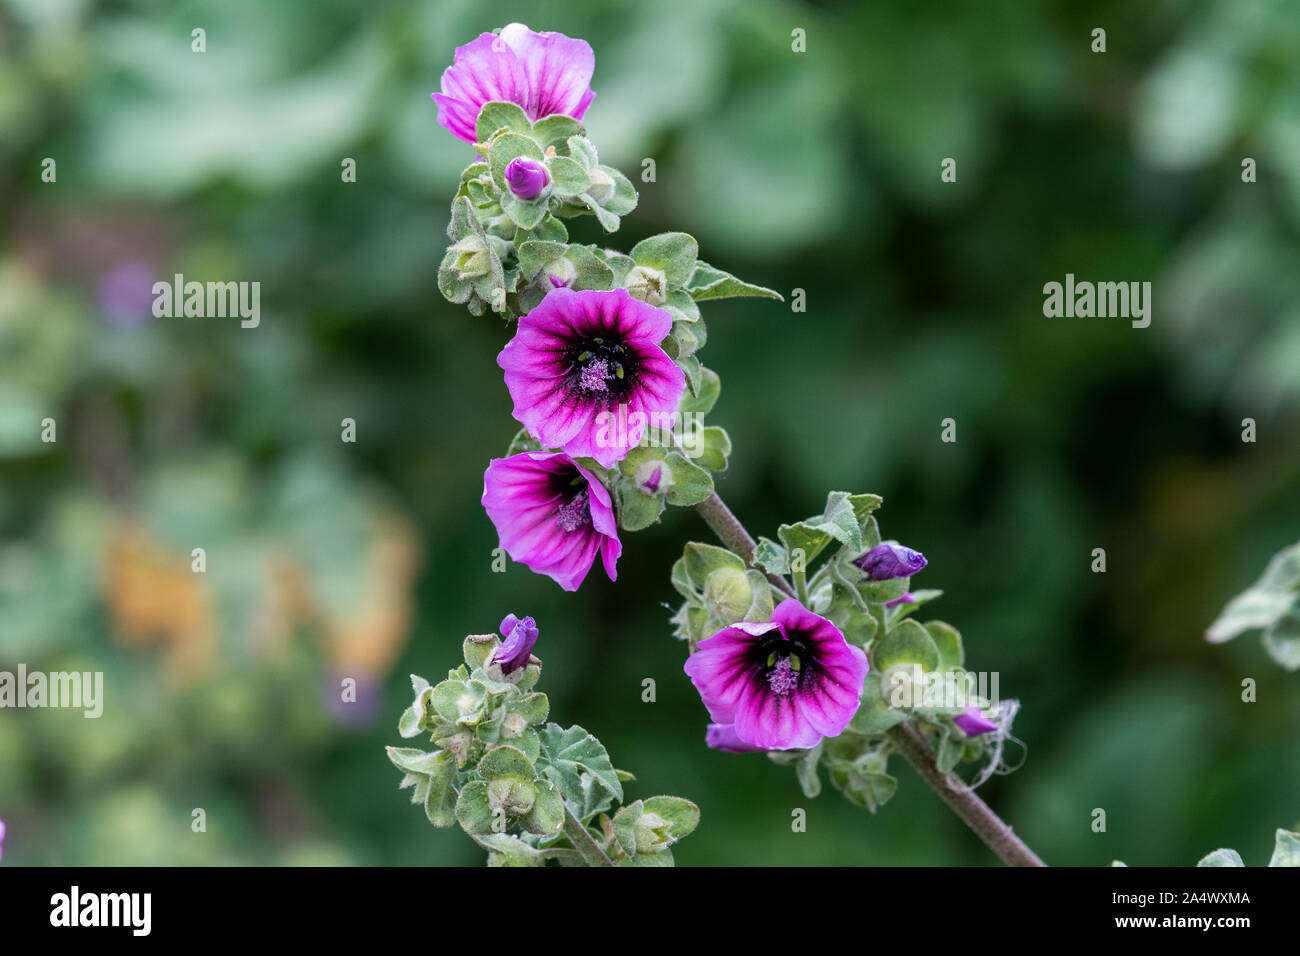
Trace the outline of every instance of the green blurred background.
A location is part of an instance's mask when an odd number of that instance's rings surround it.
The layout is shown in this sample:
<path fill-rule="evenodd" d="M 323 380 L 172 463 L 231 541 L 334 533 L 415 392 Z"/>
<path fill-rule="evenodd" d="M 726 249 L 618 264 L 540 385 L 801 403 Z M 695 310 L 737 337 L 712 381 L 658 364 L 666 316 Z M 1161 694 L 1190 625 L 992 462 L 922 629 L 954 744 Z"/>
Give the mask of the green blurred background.
<path fill-rule="evenodd" d="M 789 3 L 747 0 L 457 2 L 440 0 L 224 0 L 220 2 L 0 1 L 0 669 L 105 671 L 105 716 L 53 710 L 0 712 L 0 817 L 8 821 L 5 864 L 282 863 L 467 864 L 483 857 L 462 833 L 433 831 L 385 758 L 414 671 L 433 678 L 456 662 L 464 633 L 490 631 L 509 610 L 538 618 L 553 716 L 591 728 L 638 778 L 630 794 L 681 793 L 702 805 L 702 827 L 677 853 L 679 864 L 986 864 L 994 859 L 900 762 L 900 794 L 873 818 L 830 791 L 807 801 L 789 769 L 704 748 L 705 712 L 681 671 L 684 648 L 670 636 L 668 569 L 687 537 L 708 538 L 689 510 L 626 540 L 616 586 L 595 571 L 577 595 L 519 567 L 490 573 L 494 529 L 478 507 L 482 470 L 516 431 L 495 358 L 508 330 L 444 302 L 434 286 L 452 189 L 473 151 L 438 127 L 430 96 L 456 45 L 513 20 L 587 39 L 598 57 L 588 128 L 604 159 L 638 178 L 645 157 L 658 169 L 614 244 L 673 228 L 694 233 L 706 259 L 759 284 L 807 291 L 807 312 L 760 300 L 711 304 L 705 360 L 725 383 L 712 421 L 730 428 L 736 450 L 719 490 L 756 535 L 821 509 L 828 488 L 883 494 L 882 528 L 930 557 L 918 585 L 947 591 L 928 611 L 963 630 L 970 667 L 1000 671 L 1002 695 L 1021 697 L 1025 767 L 981 790 L 1050 864 L 1188 864 L 1224 844 L 1263 864 L 1277 828 L 1300 821 L 1300 688 L 1249 638 L 1210 648 L 1203 629 L 1300 529 L 1300 6 L 1285 0 L 1065 3 Z M 232 319 L 152 319 L 142 287 L 174 275 L 262 282 L 262 325 L 245 331 Z M 1043 318 L 1041 286 L 1069 272 L 1081 279 L 1154 282 L 1154 322 Z M 340 675 L 362 681 L 357 705 L 338 704 Z M 207 548 L 207 574 L 189 572 L 190 549 Z M 1092 548 L 1107 549 L 1108 573 L 1089 573 Z M 942 158 L 957 158 L 958 182 L 939 182 Z M 958 443 L 938 441 L 944 417 L 958 420 Z M 1258 680 L 1258 703 L 1240 702 L 1242 678 Z M 808 832 L 790 832 L 792 808 L 808 809 Z M 57 419 L 57 443 L 39 442 L 42 418 Z M 1258 161 L 1258 183 L 1241 183 L 1242 157 Z M 1258 420 L 1258 443 L 1239 440 L 1245 416 Z M 340 442 L 342 418 L 357 420 L 357 443 Z M 1107 53 L 1089 51 L 1095 26 L 1107 29 Z M 192 28 L 206 29 L 207 53 L 190 52 Z M 194 807 L 207 811 L 207 833 L 190 831 Z M 807 53 L 791 52 L 792 29 L 807 31 Z M 356 159 L 357 182 L 340 181 L 343 158 Z M 56 159 L 57 182 L 41 182 L 43 158 Z M 1096 807 L 1108 811 L 1107 833 L 1089 828 Z M 657 681 L 657 702 L 641 702 L 644 678 Z"/>

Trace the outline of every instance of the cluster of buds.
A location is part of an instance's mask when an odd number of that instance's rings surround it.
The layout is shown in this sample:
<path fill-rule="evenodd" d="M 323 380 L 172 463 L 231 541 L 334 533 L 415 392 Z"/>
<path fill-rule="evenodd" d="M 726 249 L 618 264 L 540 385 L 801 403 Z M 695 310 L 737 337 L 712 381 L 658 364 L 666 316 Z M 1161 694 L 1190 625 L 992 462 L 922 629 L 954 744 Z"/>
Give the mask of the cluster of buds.
<path fill-rule="evenodd" d="M 633 778 L 614 767 L 604 746 L 583 728 L 548 723 L 549 700 L 534 689 L 541 675 L 542 662 L 531 653 L 540 633 L 533 618 L 509 615 L 504 619 L 497 634 L 470 635 L 463 643 L 464 663 L 435 685 L 413 674 L 414 701 L 399 720 L 399 733 L 407 739 L 426 734 L 437 749 L 429 751 L 410 747 L 388 747 L 389 758 L 404 775 L 399 786 L 413 789 L 412 802 L 422 804 L 430 823 L 441 829 L 458 825 L 488 852 L 491 865 L 542 865 L 549 861 L 580 865 L 672 865 L 671 845 L 694 830 L 700 814 L 693 802 L 677 797 L 659 796 L 624 804 L 623 783 Z"/>

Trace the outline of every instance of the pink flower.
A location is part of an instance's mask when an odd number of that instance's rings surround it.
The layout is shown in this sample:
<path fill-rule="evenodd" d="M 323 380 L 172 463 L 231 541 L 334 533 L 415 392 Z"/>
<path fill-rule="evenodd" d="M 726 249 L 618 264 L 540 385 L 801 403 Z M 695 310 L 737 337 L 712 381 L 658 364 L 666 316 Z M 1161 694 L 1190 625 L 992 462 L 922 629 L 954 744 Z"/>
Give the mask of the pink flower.
<path fill-rule="evenodd" d="M 670 429 L 685 385 L 685 375 L 660 346 L 673 324 L 670 314 L 631 297 L 624 288 L 611 291 L 577 291 L 561 288 L 550 291 L 538 306 L 520 318 L 516 334 L 497 357 L 514 404 L 513 415 L 536 441 L 546 448 L 559 448 L 572 457 L 592 457 L 605 468 L 614 465 L 639 443 L 648 425 Z"/>
<path fill-rule="evenodd" d="M 520 23 L 511 23 L 496 35 L 485 33 L 455 51 L 453 66 L 443 71 L 440 93 L 431 94 L 438 107 L 438 123 L 471 145 L 476 142 L 475 127 L 479 112 L 486 102 L 503 101 L 518 104 L 533 121 L 558 113 L 581 120 L 595 95 L 589 86 L 594 69 L 594 53 L 587 42 L 552 32 L 536 33 Z"/>
<path fill-rule="evenodd" d="M 554 452 L 526 452 L 491 461 L 485 473 L 482 504 L 497 530 L 500 543 L 511 559 L 527 565 L 535 572 L 551 576 L 564 590 L 575 591 L 585 578 L 599 552 L 608 578 L 616 580 L 616 565 L 621 549 L 611 498 L 603 484 L 565 454 Z"/>
<path fill-rule="evenodd" d="M 857 712 L 869 666 L 864 651 L 848 643 L 839 629 L 830 621 L 811 612 L 795 599 L 787 599 L 775 608 L 770 623 L 737 623 L 702 641 L 684 666 L 718 729 L 710 728 L 710 746 L 739 753 L 741 745 L 764 750 L 804 749 L 814 747 L 822 738 L 840 735 Z"/>

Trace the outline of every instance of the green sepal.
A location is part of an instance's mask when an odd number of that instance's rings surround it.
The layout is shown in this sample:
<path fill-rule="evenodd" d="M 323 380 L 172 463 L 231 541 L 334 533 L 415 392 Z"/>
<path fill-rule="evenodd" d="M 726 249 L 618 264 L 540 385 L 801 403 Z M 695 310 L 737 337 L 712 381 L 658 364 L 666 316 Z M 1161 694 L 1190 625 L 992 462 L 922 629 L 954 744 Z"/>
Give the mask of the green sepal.
<path fill-rule="evenodd" d="M 704 416 L 714 407 L 720 395 L 720 378 L 716 372 L 710 369 L 701 367 L 697 388 L 694 392 L 684 391 L 678 406 L 678 412 L 682 415 L 693 415 Z"/>
<path fill-rule="evenodd" d="M 783 301 L 783 297 L 773 290 L 744 282 L 731 274 L 718 269 L 702 261 L 698 261 L 690 278 L 686 283 L 687 288 L 693 298 L 698 301 L 735 297 L 756 297 L 769 298 Z"/>
<path fill-rule="evenodd" d="M 629 252 L 636 265 L 652 267 L 663 273 L 670 287 L 680 288 L 685 286 L 694 271 L 698 252 L 698 244 L 694 237 L 682 232 L 668 232 L 649 237 L 639 242 Z"/>
<path fill-rule="evenodd" d="M 554 147 L 559 155 L 568 155 L 568 142 L 571 137 L 584 135 L 585 130 L 580 122 L 562 114 L 551 114 L 533 123 L 531 132 L 533 137 L 544 151 L 550 147 Z"/>
<path fill-rule="evenodd" d="M 500 643 L 499 637 L 494 634 L 480 634 L 478 635 L 469 635 L 463 640 L 462 651 L 466 665 L 472 669 L 485 667 L 488 661 Z"/>
<path fill-rule="evenodd" d="M 1270 867 L 1300 867 L 1300 835 L 1294 832 L 1279 828 L 1275 835 L 1275 848 L 1268 865 Z"/>
<path fill-rule="evenodd" d="M 489 799 L 488 783 L 481 780 L 470 780 L 461 790 L 457 799 L 454 813 L 456 821 L 469 834 L 484 834 L 493 832 L 493 824 L 497 817 L 491 806 Z"/>
<path fill-rule="evenodd" d="M 1245 867 L 1244 862 L 1238 852 L 1231 849 L 1221 848 L 1203 857 L 1195 866 L 1200 867 Z"/>
<path fill-rule="evenodd" d="M 692 833 L 698 826 L 701 814 L 698 806 L 690 800 L 674 796 L 654 796 L 643 801 L 644 811 L 658 815 L 668 821 L 674 843 L 679 841 Z"/>
<path fill-rule="evenodd" d="M 937 670 L 946 671 L 951 668 L 962 668 L 964 664 L 964 651 L 960 634 L 953 626 L 941 621 L 931 621 L 926 623 L 924 627 L 934 641 L 936 647 L 939 653 L 939 662 Z"/>
<path fill-rule="evenodd" d="M 715 426 L 709 426 L 702 429 L 700 435 L 702 447 L 698 456 L 699 463 L 704 467 L 714 472 L 727 470 L 728 458 L 732 450 L 732 444 L 729 436 L 725 429 Z"/>
<path fill-rule="evenodd" d="M 746 564 L 741 558 L 725 548 L 698 542 L 689 542 L 684 546 L 683 557 L 687 577 L 696 590 L 702 592 L 710 574 L 721 568 L 732 568 L 743 572 L 746 568 Z"/>
<path fill-rule="evenodd" d="M 907 619 L 881 638 L 873 650 L 875 669 L 882 674 L 895 666 L 903 664 L 916 664 L 925 672 L 933 672 L 940 668 L 940 652 L 929 632 L 915 620 Z"/>
<path fill-rule="evenodd" d="M 851 722 L 848 729 L 856 733 L 867 735 L 882 733 L 906 719 L 906 715 L 903 711 L 889 707 L 882 690 L 881 675 L 873 670 L 866 676 L 861 702 L 858 710 Z"/>
<path fill-rule="evenodd" d="M 581 196 L 587 189 L 589 184 L 588 173 L 579 162 L 567 157 L 555 156 L 546 161 L 549 173 L 551 188 L 555 195 L 571 199 Z"/>
<path fill-rule="evenodd" d="M 548 780 L 538 781 L 536 794 L 532 808 L 520 820 L 521 826 L 530 833 L 542 835 L 552 835 L 561 831 L 564 823 L 564 803 L 561 793 L 554 783 Z"/>
<path fill-rule="evenodd" d="M 664 496 L 643 491 L 632 478 L 622 477 L 615 483 L 614 492 L 620 526 L 626 531 L 633 532 L 644 529 L 657 522 L 665 509 L 666 503 Z"/>
<path fill-rule="evenodd" d="M 712 477 L 709 472 L 689 461 L 677 452 L 670 452 L 665 460 L 672 473 L 672 484 L 667 491 L 666 500 L 670 505 L 688 507 L 708 499 L 714 492 L 714 485 Z"/>
<path fill-rule="evenodd" d="M 475 135 L 479 144 L 487 144 L 497 132 L 504 129 L 527 135 L 533 131 L 533 125 L 523 109 L 515 103 L 504 101 L 490 101 L 481 107 L 476 122 Z"/>

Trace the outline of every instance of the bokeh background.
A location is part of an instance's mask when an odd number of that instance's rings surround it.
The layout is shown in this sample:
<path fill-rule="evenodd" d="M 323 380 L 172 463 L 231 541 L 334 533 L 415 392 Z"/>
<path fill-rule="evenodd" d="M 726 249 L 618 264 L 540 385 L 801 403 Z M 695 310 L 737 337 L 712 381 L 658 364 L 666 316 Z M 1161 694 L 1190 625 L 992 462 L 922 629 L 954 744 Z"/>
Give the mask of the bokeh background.
<path fill-rule="evenodd" d="M 459 831 L 433 831 L 385 758 L 414 671 L 433 678 L 456 662 L 463 634 L 491 630 L 509 610 L 538 618 L 553 716 L 591 728 L 639 779 L 631 794 L 682 793 L 702 805 L 703 825 L 678 851 L 679 864 L 989 864 L 993 858 L 900 761 L 900 793 L 874 818 L 829 790 L 809 802 L 786 767 L 706 750 L 703 709 L 680 669 L 684 649 L 670 634 L 668 569 L 687 538 L 709 539 L 689 510 L 627 539 L 617 586 L 596 573 L 573 595 L 519 566 L 491 574 L 492 526 L 478 507 L 482 470 L 516 430 L 495 358 L 508 330 L 444 302 L 434 286 L 452 188 L 472 152 L 437 126 L 430 93 L 457 45 L 512 20 L 589 39 L 598 58 L 588 127 L 604 159 L 638 179 L 644 157 L 658 168 L 614 244 L 673 228 L 694 233 L 706 259 L 758 284 L 807 291 L 807 312 L 760 300 L 710 304 L 706 361 L 725 383 L 712 421 L 730 428 L 736 450 L 719 490 L 756 535 L 820 510 L 828 488 L 883 494 L 882 528 L 930 557 L 918 585 L 947 591 L 925 610 L 960 627 L 973 668 L 1000 671 L 1003 696 L 1019 696 L 1026 765 L 982 792 L 1051 864 L 1190 864 L 1221 845 L 1265 863 L 1277 828 L 1300 822 L 1300 678 L 1268 661 L 1255 636 L 1211 648 L 1204 627 L 1300 530 L 1300 9 L 1289 0 L 967 4 L 670 0 L 631 4 L 570 0 L 226 0 L 214 2 L 0 1 L 0 669 L 105 671 L 105 716 L 53 710 L 0 712 L 0 817 L 8 822 L 4 864 L 475 864 L 483 855 Z M 1154 282 L 1154 322 L 1043 318 L 1041 286 L 1070 271 L 1081 279 Z M 149 284 L 174 275 L 262 282 L 262 320 L 151 318 Z M 341 675 L 361 681 L 357 705 L 338 701 Z M 206 547 L 208 573 L 190 573 L 190 549 Z M 958 182 L 939 182 L 942 158 L 957 158 Z M 808 832 L 791 833 L 791 808 L 808 809 Z M 958 420 L 958 443 L 938 441 L 944 417 Z M 1258 443 L 1239 440 L 1244 416 L 1258 420 Z M 1107 549 L 1108 573 L 1089 572 L 1094 547 Z M 1258 703 L 1240 702 L 1242 678 L 1258 681 Z M 57 419 L 57 443 L 40 443 L 42 418 Z M 1257 160 L 1258 183 L 1240 181 L 1244 156 Z M 190 52 L 192 28 L 206 29 L 207 53 Z M 342 418 L 357 421 L 357 443 L 340 442 Z M 1096 26 L 1107 29 L 1107 53 L 1089 51 Z M 791 52 L 792 29 L 807 31 L 807 53 Z M 1092 809 L 1108 811 L 1107 833 L 1092 832 Z M 340 181 L 343 158 L 356 159 L 357 182 Z M 191 832 L 193 808 L 205 808 L 207 833 Z M 41 182 L 43 158 L 56 159 L 57 182 Z M 657 702 L 641 702 L 644 678 L 657 681 Z"/>

